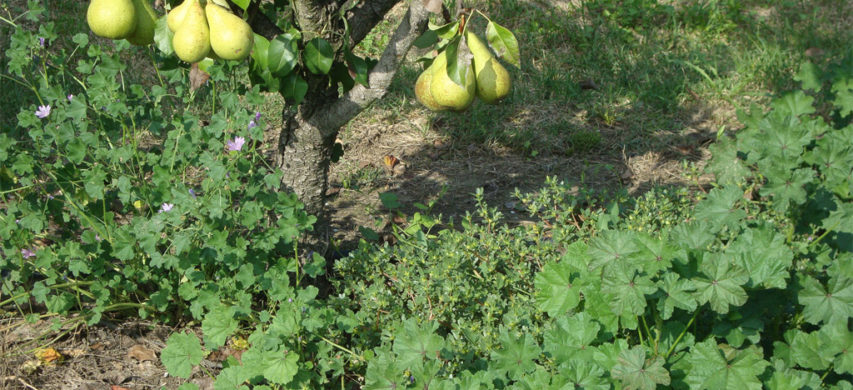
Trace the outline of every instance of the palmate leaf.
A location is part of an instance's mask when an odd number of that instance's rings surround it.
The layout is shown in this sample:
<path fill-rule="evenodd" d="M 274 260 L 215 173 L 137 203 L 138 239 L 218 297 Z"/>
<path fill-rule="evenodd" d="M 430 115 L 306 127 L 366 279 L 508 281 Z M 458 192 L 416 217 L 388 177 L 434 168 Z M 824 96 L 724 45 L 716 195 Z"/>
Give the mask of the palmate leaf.
<path fill-rule="evenodd" d="M 773 109 L 788 117 L 797 117 L 806 114 L 812 114 L 815 110 L 813 104 L 814 98 L 806 94 L 802 91 L 798 91 L 788 94 L 779 99 L 776 99 L 772 104 Z"/>
<path fill-rule="evenodd" d="M 210 349 L 215 349 L 224 345 L 228 337 L 237 329 L 238 321 L 234 318 L 235 308 L 231 306 L 219 305 L 205 315 L 202 325 L 202 331 L 204 335 L 205 346 Z"/>
<path fill-rule="evenodd" d="M 435 333 L 438 327 L 438 323 L 433 321 L 419 326 L 416 320 L 412 318 L 405 321 L 402 332 L 398 333 L 397 339 L 394 342 L 393 350 L 398 356 L 399 362 L 405 367 L 410 369 L 416 366 L 420 366 L 427 359 L 433 360 L 438 358 L 438 353 L 444 346 L 444 339 Z"/>
<path fill-rule="evenodd" d="M 640 250 L 632 257 L 642 261 L 643 265 L 643 271 L 649 275 L 654 275 L 658 272 L 670 268 L 673 260 L 679 251 L 677 247 L 673 245 L 668 236 L 668 232 L 666 232 L 660 237 L 655 237 L 645 234 L 636 234 L 636 242 Z"/>
<path fill-rule="evenodd" d="M 592 347 L 601 327 L 589 314 L 582 312 L 570 317 L 563 316 L 553 323 L 551 328 L 544 334 L 544 351 L 552 356 L 557 364 L 565 363 L 573 361 L 590 361 L 596 349 Z"/>
<path fill-rule="evenodd" d="M 739 156 L 736 142 L 731 137 L 725 137 L 720 139 L 715 143 L 708 147 L 713 157 L 707 166 L 707 169 L 714 174 L 718 183 L 725 185 L 736 185 L 742 183 L 752 175 L 744 162 Z"/>
<path fill-rule="evenodd" d="M 835 94 L 834 106 L 838 108 L 841 115 L 845 117 L 853 113 L 853 78 L 841 78 L 833 83 L 831 91 Z"/>
<path fill-rule="evenodd" d="M 564 314 L 573 309 L 580 303 L 580 282 L 577 277 L 577 269 L 571 265 L 568 261 L 563 261 L 556 263 L 547 263 L 540 272 L 536 274 L 535 281 L 536 293 L 535 297 L 538 309 L 547 312 L 550 316 L 555 317 Z"/>
<path fill-rule="evenodd" d="M 654 390 L 658 384 L 665 385 L 670 385 L 670 379 L 669 372 L 663 367 L 665 362 L 663 358 L 659 356 L 652 359 L 646 359 L 646 352 L 643 346 L 636 346 L 628 350 L 623 350 L 619 357 L 618 362 L 611 370 L 611 375 L 615 378 L 621 380 L 624 389 Z"/>
<path fill-rule="evenodd" d="M 750 279 L 750 286 L 755 287 L 762 286 L 766 288 L 775 288 L 784 289 L 787 285 L 786 279 L 791 275 L 789 270 L 792 265 L 793 253 L 785 243 L 784 237 L 768 226 L 748 229 L 738 236 L 725 252 L 727 258 L 731 257 L 737 259 L 738 263 L 745 268 Z"/>
<path fill-rule="evenodd" d="M 535 359 L 540 355 L 540 348 L 530 334 L 526 333 L 521 337 L 510 335 L 506 328 L 500 331 L 500 340 L 502 348 L 491 353 L 490 357 L 492 362 L 491 367 L 506 372 L 510 379 L 518 379 L 523 375 L 533 371 L 536 367 Z"/>
<path fill-rule="evenodd" d="M 797 370 L 788 367 L 782 359 L 774 359 L 773 366 L 773 374 L 771 378 L 765 382 L 765 388 L 769 390 L 790 390 L 813 389 L 817 389 L 821 387 L 821 381 L 819 376 L 813 372 Z"/>
<path fill-rule="evenodd" d="M 730 256 L 726 256 L 716 253 L 705 252 L 700 268 L 703 275 L 693 280 L 696 290 L 696 298 L 700 304 L 708 303 L 715 312 L 722 314 L 728 313 L 730 306 L 741 306 L 747 301 L 747 294 L 741 286 L 749 282 L 749 276 L 744 269 L 737 265 L 733 264 L 733 260 Z"/>
<path fill-rule="evenodd" d="M 695 310 L 698 304 L 692 293 L 696 288 L 693 282 L 688 279 L 679 278 L 677 273 L 666 273 L 663 278 L 657 283 L 664 295 L 658 302 L 658 309 L 661 314 L 661 318 L 665 320 L 671 318 L 674 308 L 679 308 L 687 311 L 691 311 Z"/>
<path fill-rule="evenodd" d="M 370 360 L 365 376 L 365 384 L 364 389 L 369 390 L 391 390 L 405 388 L 405 380 L 403 376 L 404 369 L 398 363 L 395 354 L 386 349 L 376 349 L 376 354 L 374 359 Z"/>
<path fill-rule="evenodd" d="M 827 353 L 826 348 L 829 344 L 820 332 L 814 332 L 808 333 L 798 330 L 792 331 L 793 336 L 790 342 L 790 351 L 792 361 L 801 367 L 813 370 L 824 370 L 829 367 L 833 360 L 834 354 Z"/>
<path fill-rule="evenodd" d="M 839 374 L 853 374 L 853 333 L 847 327 L 842 324 L 825 325 L 819 332 L 824 336 L 823 338 L 826 342 L 824 351 L 825 355 L 834 356 L 833 363 L 834 371 Z"/>
<path fill-rule="evenodd" d="M 798 294 L 798 302 L 804 306 L 803 317 L 809 323 L 817 324 L 821 322 L 830 323 L 836 322 L 847 323 L 848 318 L 853 316 L 853 279 L 838 276 L 830 278 L 826 288 L 817 280 L 807 275 L 800 283 L 802 289 Z"/>
<path fill-rule="evenodd" d="M 768 182 L 760 189 L 760 195 L 772 197 L 774 208 L 780 211 L 785 211 L 791 203 L 798 205 L 805 203 L 807 194 L 805 187 L 815 179 L 815 172 L 809 168 L 803 168 L 792 171 L 788 171 L 773 173 L 765 173 L 768 178 Z"/>
<path fill-rule="evenodd" d="M 591 260 L 588 269 L 593 270 L 597 269 L 621 259 L 624 259 L 638 252 L 640 248 L 635 243 L 636 233 L 629 231 L 624 231 L 608 230 L 603 232 L 591 241 L 587 253 Z"/>
<path fill-rule="evenodd" d="M 166 347 L 161 351 L 161 361 L 169 373 L 169 374 L 183 378 L 189 378 L 192 372 L 192 367 L 199 364 L 202 360 L 204 355 L 199 340 L 195 335 L 186 332 L 184 333 L 175 333 L 169 336 Z"/>
<path fill-rule="evenodd" d="M 613 294 L 614 298 L 610 303 L 611 310 L 625 320 L 626 317 L 636 317 L 644 312 L 646 305 L 645 295 L 654 293 L 657 289 L 653 282 L 646 276 L 642 276 L 630 265 L 625 262 L 612 264 L 605 269 L 602 285 L 603 289 Z"/>
<path fill-rule="evenodd" d="M 743 198 L 743 191 L 734 185 L 730 187 L 716 188 L 710 191 L 707 198 L 703 200 L 696 205 L 694 210 L 696 219 L 706 221 L 710 223 L 711 227 L 718 231 L 727 226 L 731 229 L 735 229 L 742 219 L 746 217 L 746 212 L 735 205 Z"/>
<path fill-rule="evenodd" d="M 287 351 L 279 349 L 278 351 L 268 351 L 264 353 L 266 359 L 267 365 L 263 372 L 263 376 L 272 383 L 284 385 L 290 383 L 298 371 L 298 365 L 299 355 L 293 351 Z"/>
<path fill-rule="evenodd" d="M 694 345 L 687 357 L 691 367 L 685 380 L 692 389 L 721 389 L 740 390 L 749 389 L 760 390 L 762 385 L 759 377 L 770 363 L 763 359 L 761 350 L 754 346 L 741 350 L 737 350 L 725 345 L 718 346 L 713 337 Z"/>
<path fill-rule="evenodd" d="M 551 388 L 560 390 L 567 389 L 572 389 L 607 390 L 611 388 L 611 384 L 606 377 L 604 369 L 591 361 L 581 360 L 576 360 L 559 366 L 557 373 L 552 379 Z"/>

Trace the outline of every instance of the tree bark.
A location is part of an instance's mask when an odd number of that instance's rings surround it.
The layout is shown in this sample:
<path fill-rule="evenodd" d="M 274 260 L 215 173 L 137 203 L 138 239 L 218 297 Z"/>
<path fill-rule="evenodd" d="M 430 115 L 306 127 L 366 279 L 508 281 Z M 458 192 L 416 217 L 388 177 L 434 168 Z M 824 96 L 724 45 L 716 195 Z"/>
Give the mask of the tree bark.
<path fill-rule="evenodd" d="M 340 129 L 374 101 L 383 96 L 415 40 L 427 27 L 428 14 L 419 0 L 415 0 L 393 35 L 378 62 L 368 74 L 369 87 L 358 85 L 339 98 L 334 90 L 309 81 L 309 94 L 296 112 L 286 109 L 284 116 L 284 125 L 280 133 L 279 150 L 275 164 L 283 170 L 282 189 L 295 193 L 304 204 L 307 212 L 317 217 L 313 233 L 308 235 L 303 242 L 303 248 L 324 254 L 327 250 L 331 233 L 328 211 L 325 204 L 332 147 Z M 297 9 L 297 13 L 304 12 L 321 3 L 308 0 L 303 0 L 303 10 Z"/>

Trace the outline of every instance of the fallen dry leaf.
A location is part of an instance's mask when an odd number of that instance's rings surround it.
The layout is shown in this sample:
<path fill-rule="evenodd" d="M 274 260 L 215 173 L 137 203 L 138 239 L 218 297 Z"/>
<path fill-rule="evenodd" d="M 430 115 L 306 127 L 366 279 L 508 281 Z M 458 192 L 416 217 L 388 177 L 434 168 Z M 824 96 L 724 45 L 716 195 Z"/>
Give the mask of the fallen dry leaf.
<path fill-rule="evenodd" d="M 191 69 L 190 74 L 191 90 L 195 91 L 199 88 L 209 79 L 210 75 L 202 70 L 198 67 L 198 63 L 193 63 Z"/>
<path fill-rule="evenodd" d="M 399 163 L 399 159 L 392 155 L 385 155 L 383 159 L 385 166 L 392 170 L 393 170 L 395 166 Z"/>
<path fill-rule="evenodd" d="M 110 390 L 130 390 L 126 388 L 116 385 L 111 385 Z"/>
<path fill-rule="evenodd" d="M 35 352 L 36 358 L 43 364 L 51 364 L 60 362 L 62 359 L 62 355 L 57 351 L 53 348 L 47 348 L 45 349 L 41 349 Z"/>
<path fill-rule="evenodd" d="M 127 355 L 130 359 L 131 358 L 135 359 L 141 362 L 144 361 L 157 361 L 156 353 L 142 345 L 136 344 L 129 348 Z"/>

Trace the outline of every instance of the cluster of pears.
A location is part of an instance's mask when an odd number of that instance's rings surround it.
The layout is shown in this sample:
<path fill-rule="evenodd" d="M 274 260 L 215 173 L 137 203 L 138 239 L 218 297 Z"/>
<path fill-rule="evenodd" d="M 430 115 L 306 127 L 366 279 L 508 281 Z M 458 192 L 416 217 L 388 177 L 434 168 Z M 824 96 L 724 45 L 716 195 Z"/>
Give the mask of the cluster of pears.
<path fill-rule="evenodd" d="M 415 93 L 418 100 L 425 106 L 433 111 L 448 110 L 463 111 L 471 105 L 476 96 L 487 103 L 494 104 L 509 94 L 511 82 L 508 72 L 497 60 L 482 41 L 472 31 L 466 31 L 466 37 L 468 46 L 473 56 L 473 66 L 466 67 L 466 81 L 464 86 L 455 83 L 446 73 L 447 59 L 444 51 L 437 55 L 432 64 L 418 77 L 415 86 Z"/>
<path fill-rule="evenodd" d="M 170 11 L 167 17 L 167 23 L 170 30 L 174 32 L 172 43 L 175 53 L 181 60 L 191 63 L 200 61 L 207 57 L 229 60 L 242 60 L 248 56 L 253 46 L 254 35 L 250 26 L 241 18 L 231 13 L 229 9 L 218 5 L 209 0 L 203 8 L 199 0 L 187 0 Z"/>
<path fill-rule="evenodd" d="M 147 0 L 92 0 L 87 10 L 87 22 L 90 28 L 96 35 L 111 39 L 127 39 L 130 43 L 141 46 L 150 44 L 154 42 L 154 34 L 157 16 Z"/>

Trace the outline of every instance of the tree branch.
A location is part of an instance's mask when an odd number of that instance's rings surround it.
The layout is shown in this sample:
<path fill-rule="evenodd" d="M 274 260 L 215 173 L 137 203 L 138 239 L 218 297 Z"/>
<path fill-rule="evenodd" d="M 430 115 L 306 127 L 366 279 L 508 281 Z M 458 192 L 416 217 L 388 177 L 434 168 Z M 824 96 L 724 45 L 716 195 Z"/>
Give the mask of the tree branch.
<path fill-rule="evenodd" d="M 368 75 L 369 87 L 358 84 L 343 96 L 320 110 L 308 120 L 313 126 L 323 133 L 323 137 L 330 137 L 371 103 L 384 95 L 398 69 L 405 60 L 406 56 L 414 41 L 426 29 L 429 15 L 421 1 L 412 1 L 408 11 L 389 41 L 378 62 Z"/>
<path fill-rule="evenodd" d="M 350 40 L 349 44 L 351 48 L 355 46 L 362 41 L 377 24 L 384 19 L 385 15 L 401 0 L 372 0 L 368 1 L 363 1 L 347 12 L 347 22 L 350 29 Z"/>

